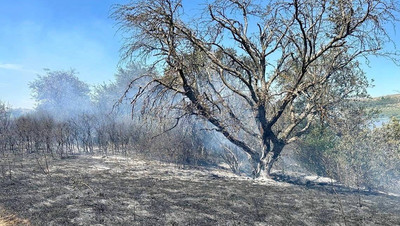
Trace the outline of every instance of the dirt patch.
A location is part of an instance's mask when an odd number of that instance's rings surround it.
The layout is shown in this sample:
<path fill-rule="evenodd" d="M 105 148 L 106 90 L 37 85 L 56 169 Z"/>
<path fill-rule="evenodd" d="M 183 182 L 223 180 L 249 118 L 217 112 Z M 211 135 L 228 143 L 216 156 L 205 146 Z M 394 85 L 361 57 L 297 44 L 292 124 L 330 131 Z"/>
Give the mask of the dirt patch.
<path fill-rule="evenodd" d="M 13 181 L 3 178 L 0 184 L 0 205 L 24 219 L 29 219 L 32 225 L 220 225 L 323 225 L 400 225 L 400 197 L 369 193 L 359 193 L 348 190 L 339 190 L 328 185 L 304 186 L 269 180 L 253 180 L 235 175 L 227 171 L 214 169 L 180 169 L 174 165 L 140 159 L 119 157 L 81 156 L 75 159 L 53 160 L 50 164 L 50 176 L 39 172 L 36 162 L 27 160 L 15 169 Z"/>

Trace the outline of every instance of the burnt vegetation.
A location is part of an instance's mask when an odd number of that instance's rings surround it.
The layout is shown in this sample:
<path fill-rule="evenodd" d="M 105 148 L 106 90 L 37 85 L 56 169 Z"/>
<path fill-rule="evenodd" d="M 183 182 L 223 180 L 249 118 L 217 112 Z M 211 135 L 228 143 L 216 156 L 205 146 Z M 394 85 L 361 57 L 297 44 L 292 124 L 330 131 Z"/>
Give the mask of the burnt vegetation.
<path fill-rule="evenodd" d="M 74 159 L 52 160 L 51 176 L 42 173 L 34 160 L 24 161 L 24 167 L 18 166 L 14 168 L 17 180 L 0 182 L 0 202 L 8 209 L 0 214 L 13 213 L 19 217 L 11 216 L 3 220 L 22 224 L 41 225 L 92 225 L 96 224 L 111 225 L 250 225 L 258 224 L 285 225 L 397 225 L 400 221 L 400 198 L 376 193 L 329 185 L 299 185 L 267 180 L 265 181 L 236 176 L 228 172 L 206 168 L 200 169 L 179 169 L 173 164 L 168 164 L 135 157 L 133 158 L 90 156 L 85 155 Z"/>

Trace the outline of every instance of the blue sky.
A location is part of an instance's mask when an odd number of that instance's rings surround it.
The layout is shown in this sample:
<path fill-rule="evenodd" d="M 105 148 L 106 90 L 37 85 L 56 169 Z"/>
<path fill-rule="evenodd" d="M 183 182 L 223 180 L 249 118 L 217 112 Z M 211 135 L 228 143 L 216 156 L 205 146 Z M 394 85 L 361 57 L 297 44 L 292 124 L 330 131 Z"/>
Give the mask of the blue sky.
<path fill-rule="evenodd" d="M 124 3 L 128 1 L 102 0 L 2 0 L 0 8 L 0 100 L 9 104 L 13 107 L 20 107 L 31 108 L 35 105 L 31 98 L 28 83 L 36 78 L 38 74 L 44 74 L 43 68 L 48 68 L 52 70 L 68 70 L 72 68 L 79 72 L 79 77 L 84 81 L 90 84 L 98 84 L 112 80 L 119 61 L 119 51 L 121 44 L 121 38 L 116 32 L 115 22 L 109 17 L 111 4 Z"/>
<path fill-rule="evenodd" d="M 68 70 L 72 68 L 79 72 L 80 79 L 92 85 L 99 84 L 112 80 L 119 61 L 119 50 L 122 44 L 121 35 L 116 32 L 117 28 L 113 19 L 109 18 L 110 8 L 113 4 L 130 2 L 128 0 L 1 0 L 0 13 L 0 100 L 9 104 L 13 107 L 33 108 L 34 102 L 31 98 L 28 83 L 36 78 L 38 74 L 44 74 L 43 68 L 54 70 Z M 375 80 L 375 87 L 369 91 L 373 96 L 377 96 L 400 93 L 400 68 L 390 61 L 383 59 L 373 58 L 369 67 L 364 68 L 369 78 Z M 397 34 L 393 33 L 393 37 L 400 49 L 400 24 L 398 23 L 399 30 Z"/>

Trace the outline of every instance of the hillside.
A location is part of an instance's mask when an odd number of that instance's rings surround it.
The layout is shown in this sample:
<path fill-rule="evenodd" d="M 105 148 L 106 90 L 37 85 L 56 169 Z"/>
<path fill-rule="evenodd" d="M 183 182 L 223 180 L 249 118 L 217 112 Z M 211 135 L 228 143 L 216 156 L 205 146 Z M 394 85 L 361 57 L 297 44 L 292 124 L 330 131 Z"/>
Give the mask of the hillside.
<path fill-rule="evenodd" d="M 396 117 L 400 119 L 400 94 L 395 94 L 397 95 L 391 95 L 379 97 L 376 97 L 362 102 L 367 107 L 372 109 L 373 108 L 377 109 L 381 111 L 381 117 L 383 118 L 387 118 Z"/>
<path fill-rule="evenodd" d="M 0 209 L 4 208 L 6 212 L 12 214 L 22 222 L 29 222 L 33 225 L 400 225 L 400 197 L 368 192 L 360 192 L 327 184 L 310 183 L 299 185 L 271 180 L 253 180 L 233 174 L 221 169 L 183 169 L 175 165 L 146 160 L 118 157 L 79 156 L 62 160 L 55 160 L 50 163 L 50 174 L 46 176 L 40 170 L 35 161 L 24 160 L 23 164 L 18 164 L 12 181 L 1 177 L 0 190 Z"/>

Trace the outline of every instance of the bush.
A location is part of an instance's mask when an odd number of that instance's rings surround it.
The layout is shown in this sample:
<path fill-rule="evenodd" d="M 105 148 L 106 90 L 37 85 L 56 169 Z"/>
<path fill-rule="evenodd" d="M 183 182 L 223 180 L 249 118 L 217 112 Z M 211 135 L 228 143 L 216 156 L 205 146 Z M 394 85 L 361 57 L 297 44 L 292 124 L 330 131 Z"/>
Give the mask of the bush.
<path fill-rule="evenodd" d="M 327 127 L 314 127 L 300 142 L 300 150 L 297 151 L 296 157 L 299 162 L 304 168 L 321 176 L 326 176 L 331 177 L 347 185 L 374 190 L 393 191 L 398 193 L 400 178 L 400 121 L 394 118 L 389 123 L 379 128 L 367 129 L 356 131 L 349 131 L 345 134 L 337 135 Z"/>
<path fill-rule="evenodd" d="M 321 126 L 317 126 L 312 128 L 308 134 L 299 142 L 299 149 L 296 153 L 296 159 L 302 167 L 311 172 L 316 174 L 320 176 L 332 176 L 332 169 L 335 158 L 335 151 L 334 147 L 337 142 L 337 136 L 327 127 Z"/>

